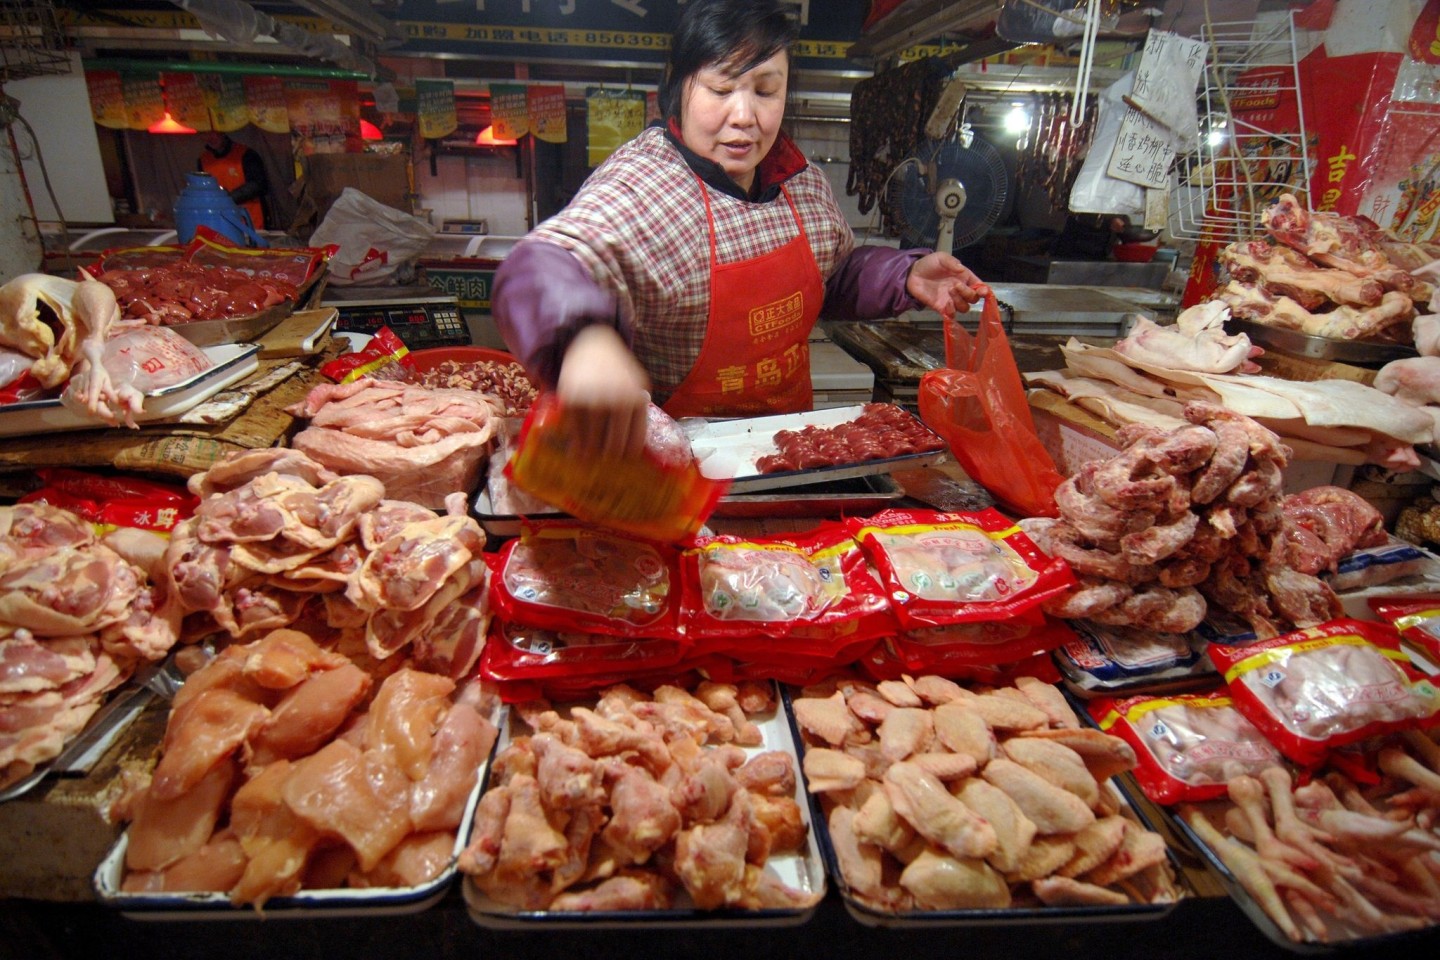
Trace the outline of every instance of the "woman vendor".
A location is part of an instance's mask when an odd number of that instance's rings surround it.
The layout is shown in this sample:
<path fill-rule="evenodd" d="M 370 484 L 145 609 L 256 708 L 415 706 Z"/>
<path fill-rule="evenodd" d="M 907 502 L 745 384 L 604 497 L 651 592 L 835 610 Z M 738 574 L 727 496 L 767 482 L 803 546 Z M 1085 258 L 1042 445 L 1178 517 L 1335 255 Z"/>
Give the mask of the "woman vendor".
<path fill-rule="evenodd" d="M 593 172 L 571 203 L 516 244 L 497 272 L 492 304 L 501 335 L 535 380 L 556 391 L 564 415 L 592 452 L 631 455 L 643 447 L 647 403 L 652 398 L 672 416 L 754 416 L 811 409 L 808 333 L 822 313 L 829 319 L 875 319 L 926 306 L 948 317 L 976 302 L 978 278 L 950 254 L 857 245 L 826 178 L 781 130 L 795 25 L 775 0 L 691 0 L 679 19 L 658 96 L 663 119 L 623 146 Z"/>

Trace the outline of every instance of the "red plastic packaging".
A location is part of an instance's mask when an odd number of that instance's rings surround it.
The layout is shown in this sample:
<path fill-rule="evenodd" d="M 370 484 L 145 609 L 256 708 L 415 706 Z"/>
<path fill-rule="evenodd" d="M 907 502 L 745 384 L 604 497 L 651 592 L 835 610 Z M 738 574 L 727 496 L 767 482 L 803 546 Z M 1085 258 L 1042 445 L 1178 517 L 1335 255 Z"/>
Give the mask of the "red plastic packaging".
<path fill-rule="evenodd" d="M 672 543 L 691 540 L 729 487 L 729 481 L 705 478 L 692 456 L 668 456 L 648 443 L 641 456 L 632 458 L 583 456 L 553 394 L 541 394 L 533 404 L 522 427 L 516 451 L 504 471 L 519 488 L 579 519 L 635 535 Z"/>
<path fill-rule="evenodd" d="M 1375 614 L 1394 626 L 1404 640 L 1440 666 L 1440 594 L 1409 594 L 1396 596 L 1374 596 L 1367 598 L 1368 605 Z"/>
<path fill-rule="evenodd" d="M 349 383 L 364 377 L 386 380 L 412 380 L 413 365 L 408 347 L 388 326 L 382 326 L 360 350 L 340 356 L 320 367 L 323 374 L 337 383 Z"/>
<path fill-rule="evenodd" d="M 912 672 L 941 673 L 956 668 L 1003 666 L 1046 654 L 1077 638 L 1075 632 L 1064 622 L 1047 616 L 1037 610 L 1027 610 L 1013 617 L 998 621 L 969 622 L 916 629 L 898 634 L 894 639 L 895 652 Z"/>
<path fill-rule="evenodd" d="M 1131 773 L 1151 802 L 1164 805 L 1225 797 L 1229 778 L 1242 774 L 1254 775 L 1266 767 L 1279 765 L 1283 759 L 1276 746 L 1235 707 L 1222 690 L 1206 693 L 1097 699 L 1086 705 L 1091 716 L 1102 730 L 1125 739 L 1136 750 L 1137 766 Z"/>
<path fill-rule="evenodd" d="M 1077 582 L 1067 563 L 1044 554 L 1016 524 L 994 509 L 965 513 L 891 509 L 867 519 L 850 518 L 845 523 L 879 572 L 901 627 L 906 630 L 965 622 L 1006 619 L 1037 609 L 1042 602 Z"/>
<path fill-rule="evenodd" d="M 505 543 L 499 552 L 484 555 L 491 569 L 491 598 L 500 617 L 511 622 L 558 631 L 578 631 L 633 638 L 682 639 L 678 616 L 680 585 L 676 552 L 668 546 L 566 520 L 525 523 L 520 536 Z"/>
<path fill-rule="evenodd" d="M 611 673 L 634 669 L 640 671 L 676 666 L 685 654 L 685 646 L 675 640 L 616 636 L 522 626 L 495 618 L 492 622 L 486 648 L 486 677 L 494 680 L 554 679 Z"/>
<path fill-rule="evenodd" d="M 182 486 L 171 485 L 136 477 L 113 477 L 65 468 L 44 468 L 36 472 L 44 486 L 19 498 L 20 503 L 42 502 L 69 510 L 94 524 L 99 532 L 121 527 L 150 530 L 159 533 L 168 533 L 176 524 L 192 515 L 200 500 Z"/>
<path fill-rule="evenodd" d="M 894 632 L 895 623 L 886 593 L 868 566 L 865 554 L 843 524 L 829 521 L 810 531 L 792 535 L 748 538 L 726 535 L 701 538 L 680 554 L 682 581 L 681 619 L 686 634 L 698 645 L 717 639 L 754 640 L 762 637 L 814 639 L 830 650 L 829 637 L 842 641 L 848 646 Z"/>
<path fill-rule="evenodd" d="M 1344 618 L 1243 646 L 1209 645 L 1209 655 L 1224 677 L 1236 708 L 1267 736 L 1286 757 L 1303 766 L 1318 766 L 1332 749 L 1376 735 L 1430 724 L 1440 709 L 1440 690 L 1413 668 L 1400 646 L 1400 635 L 1388 624 Z"/>

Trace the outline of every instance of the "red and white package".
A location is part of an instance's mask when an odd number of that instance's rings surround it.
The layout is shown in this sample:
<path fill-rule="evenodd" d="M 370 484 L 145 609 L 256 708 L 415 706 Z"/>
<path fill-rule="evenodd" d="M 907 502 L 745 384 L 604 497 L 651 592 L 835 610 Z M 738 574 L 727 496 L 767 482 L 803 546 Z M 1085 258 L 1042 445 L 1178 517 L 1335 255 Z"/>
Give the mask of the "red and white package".
<path fill-rule="evenodd" d="M 214 363 L 204 351 L 171 329 L 154 326 L 141 326 L 118 332 L 105 341 L 102 365 L 116 388 L 126 386 L 143 395 L 151 395 L 185 381 L 211 368 Z M 68 399 L 62 394 L 62 402 Z"/>
<path fill-rule="evenodd" d="M 119 528 L 132 528 L 167 533 L 178 523 L 192 515 L 200 500 L 182 485 L 172 485 L 137 477 L 108 476 L 64 468 L 44 468 L 36 472 L 43 486 L 19 498 L 20 503 L 40 502 L 68 510 L 91 522 L 100 534 Z"/>
<path fill-rule="evenodd" d="M 525 523 L 520 536 L 507 542 L 498 553 L 485 554 L 492 571 L 492 598 L 499 617 L 515 623 L 561 631 L 581 631 L 624 637 L 679 640 L 679 574 L 676 554 L 671 547 L 567 521 Z"/>
<path fill-rule="evenodd" d="M 1047 616 L 1032 608 L 1002 621 L 978 621 L 919 628 L 898 634 L 894 639 L 894 648 L 909 670 L 924 673 L 944 673 L 950 669 L 1004 665 L 1046 654 L 1077 638 L 1074 632 L 1065 622 Z"/>
<path fill-rule="evenodd" d="M 1150 801 L 1164 805 L 1224 797 L 1229 779 L 1241 775 L 1255 775 L 1267 767 L 1279 765 L 1284 761 L 1277 747 L 1234 706 L 1232 699 L 1221 692 L 1095 699 L 1086 708 L 1101 729 L 1127 741 L 1136 751 L 1137 765 L 1131 772 Z"/>
<path fill-rule="evenodd" d="M 500 681 L 524 679 L 553 679 L 619 672 L 632 669 L 647 670 L 675 666 L 682 658 L 686 648 L 676 640 L 617 636 L 523 626 L 495 618 L 492 623 L 482 669 L 485 678 Z"/>
<path fill-rule="evenodd" d="M 1067 563 L 1045 555 L 1015 523 L 993 508 L 970 513 L 891 509 L 864 520 L 852 518 L 844 522 L 879 572 L 901 627 L 907 630 L 956 623 L 1006 619 L 1037 608 L 1044 600 L 1061 592 L 1077 582 Z"/>
<path fill-rule="evenodd" d="M 680 554 L 683 586 L 681 616 L 686 634 L 697 644 L 716 638 L 786 637 L 799 633 L 813 638 L 842 634 L 849 644 L 891 633 L 895 626 L 885 592 L 868 566 L 864 552 L 841 523 L 831 521 L 803 534 L 750 538 L 726 535 L 702 537 Z"/>
<path fill-rule="evenodd" d="M 1440 666 L 1440 594 L 1429 593 L 1392 596 L 1373 596 L 1367 599 L 1368 605 L 1376 615 L 1394 626 L 1404 640 Z"/>
<path fill-rule="evenodd" d="M 322 365 L 321 370 L 325 376 L 338 383 L 350 383 L 365 377 L 381 380 L 393 380 L 410 381 L 414 379 L 414 362 L 406 345 L 388 326 L 382 326 L 362 348 L 352 353 L 344 354 Z"/>
<path fill-rule="evenodd" d="M 1430 724 L 1440 709 L 1440 691 L 1414 668 L 1400 646 L 1400 635 L 1387 624 L 1343 618 L 1243 646 L 1210 645 L 1207 652 L 1224 677 L 1235 706 L 1291 760 L 1307 767 L 1321 763 L 1332 749 L 1372 736 Z"/>

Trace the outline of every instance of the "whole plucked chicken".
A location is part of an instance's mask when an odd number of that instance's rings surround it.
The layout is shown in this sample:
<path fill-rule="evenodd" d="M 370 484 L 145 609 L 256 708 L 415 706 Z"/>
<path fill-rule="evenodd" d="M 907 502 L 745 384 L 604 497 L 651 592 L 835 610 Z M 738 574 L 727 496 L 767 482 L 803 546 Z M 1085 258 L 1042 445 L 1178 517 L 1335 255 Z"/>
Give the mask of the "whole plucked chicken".
<path fill-rule="evenodd" d="M 90 278 L 78 282 L 44 274 L 32 273 L 18 276 L 0 286 L 0 346 L 33 358 L 28 372 L 43 386 L 51 389 L 75 377 L 83 386 L 80 395 L 87 410 L 113 424 L 120 414 L 130 421 L 143 398 L 134 390 L 115 384 L 103 363 L 105 341 L 123 325 L 114 292 L 105 284 Z"/>

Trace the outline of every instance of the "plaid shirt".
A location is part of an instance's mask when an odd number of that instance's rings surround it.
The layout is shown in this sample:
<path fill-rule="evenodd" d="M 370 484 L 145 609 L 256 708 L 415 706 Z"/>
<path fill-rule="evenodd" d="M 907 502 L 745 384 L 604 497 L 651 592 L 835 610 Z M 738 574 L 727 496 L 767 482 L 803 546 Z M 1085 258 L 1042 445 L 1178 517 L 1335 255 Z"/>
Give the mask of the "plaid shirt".
<path fill-rule="evenodd" d="M 600 285 L 617 294 L 621 323 L 661 400 L 685 379 L 698 357 L 705 336 L 710 303 L 709 236 L 701 190 L 707 190 L 716 228 L 717 257 L 722 264 L 749 259 L 769 253 L 799 235 L 793 214 L 783 195 L 753 203 L 703 185 L 661 127 L 651 127 L 613 153 L 587 180 L 573 201 L 562 212 L 540 224 L 528 237 L 568 248 L 582 261 Z M 826 175 L 808 163 L 785 182 L 823 278 L 828 279 L 854 248 L 854 236 L 836 203 Z"/>

